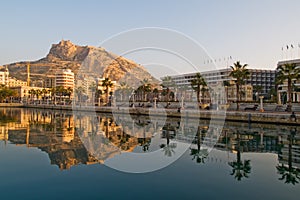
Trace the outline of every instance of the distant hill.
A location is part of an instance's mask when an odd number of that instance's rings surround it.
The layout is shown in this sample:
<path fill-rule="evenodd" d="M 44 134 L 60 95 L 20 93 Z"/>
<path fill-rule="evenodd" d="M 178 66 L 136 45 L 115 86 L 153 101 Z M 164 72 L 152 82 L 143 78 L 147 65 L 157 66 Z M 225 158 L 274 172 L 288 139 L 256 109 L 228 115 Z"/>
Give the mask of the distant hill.
<path fill-rule="evenodd" d="M 71 69 L 76 74 L 80 73 L 91 74 L 91 76 L 100 77 L 109 77 L 111 80 L 115 80 L 119 82 L 126 82 L 128 85 L 135 86 L 139 84 L 141 80 L 148 79 L 149 82 L 157 84 L 158 80 L 153 77 L 143 66 L 139 65 L 132 61 L 107 51 L 103 48 L 99 48 L 90 46 L 78 46 L 69 41 L 62 40 L 57 44 L 53 44 L 49 52 L 46 57 L 39 60 L 30 62 L 31 80 L 34 82 L 38 82 L 47 76 L 54 75 L 57 69 Z M 25 81 L 27 76 L 27 71 L 26 64 L 29 62 L 18 62 L 7 65 L 11 76 L 12 76 Z"/>

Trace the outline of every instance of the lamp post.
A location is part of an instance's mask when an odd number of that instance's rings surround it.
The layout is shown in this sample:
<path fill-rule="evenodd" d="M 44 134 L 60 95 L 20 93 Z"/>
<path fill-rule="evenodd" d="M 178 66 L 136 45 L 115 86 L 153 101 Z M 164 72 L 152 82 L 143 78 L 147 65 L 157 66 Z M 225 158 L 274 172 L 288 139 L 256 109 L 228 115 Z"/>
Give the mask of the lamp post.
<path fill-rule="evenodd" d="M 133 100 L 133 104 L 132 108 L 135 108 L 135 104 L 134 106 L 135 100 L 135 94 L 134 90 L 132 94 Z"/>
<path fill-rule="evenodd" d="M 157 101 L 157 97 L 154 97 L 154 109 L 158 108 L 157 107 L 156 103 Z"/>
<path fill-rule="evenodd" d="M 264 112 L 263 103 L 264 96 L 259 96 L 260 100 L 260 112 Z"/>

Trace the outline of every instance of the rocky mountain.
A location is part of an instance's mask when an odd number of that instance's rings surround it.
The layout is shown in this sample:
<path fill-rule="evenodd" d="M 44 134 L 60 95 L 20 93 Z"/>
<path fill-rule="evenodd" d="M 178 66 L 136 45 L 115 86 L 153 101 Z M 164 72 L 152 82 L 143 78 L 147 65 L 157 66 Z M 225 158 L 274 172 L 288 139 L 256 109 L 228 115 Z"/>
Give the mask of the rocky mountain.
<path fill-rule="evenodd" d="M 30 73 L 32 82 L 40 82 L 47 76 L 54 75 L 57 69 L 71 69 L 76 75 L 80 75 L 98 77 L 106 77 L 119 82 L 126 82 L 128 85 L 135 86 L 139 84 L 141 80 L 148 79 L 152 83 L 159 83 L 143 66 L 139 65 L 132 61 L 107 51 L 103 48 L 99 48 L 90 46 L 78 46 L 69 41 L 62 40 L 57 44 L 53 44 L 49 52 L 46 57 L 39 60 L 30 62 Z M 27 71 L 26 64 L 29 62 L 18 62 L 7 65 L 11 76 L 12 76 L 25 81 L 27 76 Z"/>

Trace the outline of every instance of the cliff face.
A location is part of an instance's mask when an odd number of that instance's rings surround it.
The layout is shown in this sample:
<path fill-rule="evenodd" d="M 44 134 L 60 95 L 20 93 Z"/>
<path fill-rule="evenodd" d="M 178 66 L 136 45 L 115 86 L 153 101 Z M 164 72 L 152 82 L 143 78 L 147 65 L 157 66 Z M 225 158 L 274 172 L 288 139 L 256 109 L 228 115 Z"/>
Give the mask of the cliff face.
<path fill-rule="evenodd" d="M 78 46 L 69 41 L 62 40 L 57 44 L 53 44 L 49 52 L 46 57 L 39 60 L 30 62 L 31 78 L 33 82 L 38 82 L 49 75 L 54 75 L 56 70 L 68 68 L 72 70 L 75 74 L 82 73 L 89 73 L 96 77 L 107 77 L 113 80 L 126 83 L 132 86 L 138 84 L 141 80 L 146 79 L 153 83 L 159 83 L 143 66 L 137 64 L 132 61 L 109 52 L 102 48 L 98 48 L 90 46 Z M 27 70 L 26 66 L 27 62 L 18 62 L 7 65 L 11 76 L 15 77 L 21 80 L 25 80 L 27 76 Z"/>

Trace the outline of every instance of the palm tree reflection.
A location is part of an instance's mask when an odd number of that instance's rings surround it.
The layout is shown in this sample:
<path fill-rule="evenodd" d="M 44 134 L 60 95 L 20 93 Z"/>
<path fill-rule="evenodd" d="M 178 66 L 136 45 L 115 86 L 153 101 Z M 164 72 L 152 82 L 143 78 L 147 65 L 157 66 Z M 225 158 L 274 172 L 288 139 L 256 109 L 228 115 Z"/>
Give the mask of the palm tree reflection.
<path fill-rule="evenodd" d="M 299 169 L 292 166 L 293 165 L 292 148 L 294 140 L 295 134 L 296 136 L 297 131 L 296 129 L 292 129 L 290 130 L 290 134 L 288 137 L 289 144 L 288 145 L 288 166 L 286 166 L 282 162 L 280 166 L 279 164 L 276 166 L 278 174 L 282 175 L 280 176 L 282 177 L 278 179 L 280 180 L 285 180 L 285 183 L 296 185 L 294 184 L 299 183 L 298 180 L 300 180 L 300 171 Z"/>
<path fill-rule="evenodd" d="M 197 133 L 195 140 L 192 142 L 197 144 L 197 148 L 190 148 L 190 155 L 193 156 L 192 160 L 194 160 L 196 159 L 197 164 L 198 163 L 205 163 L 205 160 L 208 156 L 208 150 L 206 149 L 202 149 L 201 151 L 201 128 L 202 127 L 198 126 Z"/>
<path fill-rule="evenodd" d="M 251 173 L 251 169 L 250 160 L 246 160 L 242 161 L 241 158 L 241 143 L 240 134 L 241 133 L 237 132 L 237 157 L 236 161 L 229 162 L 228 164 L 232 167 L 232 173 L 229 175 L 234 175 L 234 178 L 238 180 L 239 181 L 241 181 L 243 177 L 248 178 L 249 178 L 249 174 Z"/>
<path fill-rule="evenodd" d="M 161 143 L 160 148 L 162 148 L 164 152 L 164 155 L 170 157 L 174 154 L 175 154 L 175 153 L 174 149 L 178 146 L 177 145 L 176 143 L 170 143 L 170 138 L 175 136 L 171 136 L 171 135 L 170 131 L 174 131 L 175 132 L 174 128 L 169 125 L 171 124 L 167 123 L 166 126 L 163 127 L 163 135 L 162 137 L 167 139 L 167 143 L 166 144 L 162 144 Z"/>

